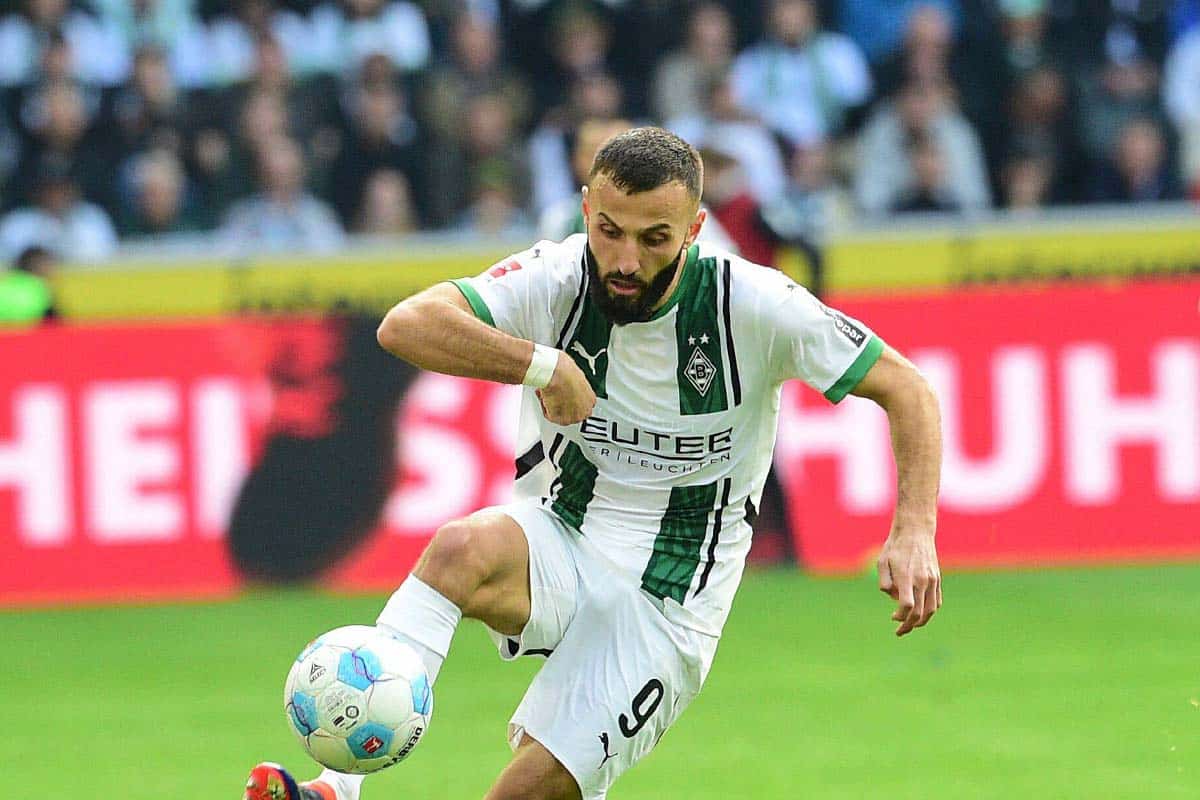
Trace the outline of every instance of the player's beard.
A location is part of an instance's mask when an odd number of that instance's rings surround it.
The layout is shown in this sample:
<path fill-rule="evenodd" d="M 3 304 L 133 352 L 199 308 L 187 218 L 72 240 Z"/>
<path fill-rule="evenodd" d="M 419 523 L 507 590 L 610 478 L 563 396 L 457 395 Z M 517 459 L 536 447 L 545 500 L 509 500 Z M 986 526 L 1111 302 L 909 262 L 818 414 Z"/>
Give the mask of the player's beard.
<path fill-rule="evenodd" d="M 659 272 L 648 285 L 635 276 L 619 276 L 626 282 L 637 282 L 642 288 L 637 295 L 627 296 L 613 294 L 599 275 L 598 263 L 589 243 L 586 248 L 586 261 L 589 274 L 589 292 L 593 302 L 610 322 L 617 325 L 648 321 L 655 307 L 664 296 L 673 281 L 685 248 L 682 246 L 674 259 Z"/>

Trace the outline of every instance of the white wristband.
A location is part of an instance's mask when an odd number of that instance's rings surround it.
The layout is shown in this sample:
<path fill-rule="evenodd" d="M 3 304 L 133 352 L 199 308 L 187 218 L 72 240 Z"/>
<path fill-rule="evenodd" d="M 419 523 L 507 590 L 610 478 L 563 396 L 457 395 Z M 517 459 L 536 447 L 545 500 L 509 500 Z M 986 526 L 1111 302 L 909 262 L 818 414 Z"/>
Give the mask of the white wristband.
<path fill-rule="evenodd" d="M 539 344 L 535 344 L 531 361 L 522 382 L 525 385 L 540 389 L 545 387 L 551 380 L 559 359 L 559 351 L 554 348 Z"/>

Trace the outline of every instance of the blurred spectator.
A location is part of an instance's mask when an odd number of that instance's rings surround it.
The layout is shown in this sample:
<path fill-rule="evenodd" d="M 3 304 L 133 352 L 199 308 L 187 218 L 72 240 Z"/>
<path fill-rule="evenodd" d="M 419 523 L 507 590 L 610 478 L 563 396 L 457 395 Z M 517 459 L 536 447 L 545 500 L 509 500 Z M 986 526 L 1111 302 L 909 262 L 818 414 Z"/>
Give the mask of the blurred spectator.
<path fill-rule="evenodd" d="M 476 15 L 462 14 L 455 22 L 452 35 L 450 59 L 432 69 L 423 81 L 422 116 L 428 126 L 431 137 L 438 141 L 453 141 L 460 138 L 464 111 L 470 98 L 483 94 L 492 94 L 504 97 L 516 126 L 523 130 L 530 120 L 532 112 L 531 92 L 525 81 L 502 62 L 503 47 L 497 26 Z"/>
<path fill-rule="evenodd" d="M 236 252 L 259 250 L 282 252 L 332 252 L 342 245 L 343 230 L 331 208 L 307 192 L 304 187 L 304 164 L 300 148 L 294 141 L 281 137 L 260 149 L 258 154 L 261 191 L 253 197 L 236 203 L 230 211 L 220 234 L 226 248 Z"/>
<path fill-rule="evenodd" d="M 421 173 L 422 156 L 417 125 L 407 112 L 405 96 L 398 87 L 391 85 L 362 85 L 355 91 L 352 112 L 351 128 L 332 171 L 335 178 L 332 188 L 332 201 L 343 221 L 347 224 L 359 217 L 362 211 L 367 183 L 379 171 L 384 170 L 405 175 L 405 187 L 422 186 L 421 182 L 412 180 Z"/>
<path fill-rule="evenodd" d="M 171 73 L 179 83 L 185 86 L 197 86 L 205 77 L 207 49 L 202 46 L 203 28 L 196 14 L 196 0 L 90 0 L 90 4 L 95 10 L 105 28 L 118 34 L 127 50 L 135 52 L 149 48 L 162 52 L 169 63 Z"/>
<path fill-rule="evenodd" d="M 752 262 L 763 265 L 774 265 L 777 239 L 763 221 L 760 204 L 750 189 L 741 165 L 736 158 L 713 146 L 708 146 L 701 150 L 704 167 L 703 197 L 710 217 L 704 226 L 717 222 L 724 234 L 732 240 L 738 253 Z"/>
<path fill-rule="evenodd" d="M 254 69 L 248 81 L 215 93 L 216 115 L 227 119 L 242 114 L 245 125 L 255 126 L 261 123 L 265 129 L 259 131 L 243 126 L 241 144 L 252 154 L 262 140 L 284 135 L 297 140 L 309 159 L 308 169 L 312 185 L 323 186 L 341 146 L 341 135 L 338 125 L 339 118 L 337 81 L 329 76 L 311 76 L 302 80 L 290 72 L 284 47 L 272 36 L 261 36 L 254 41 L 255 55 Z"/>
<path fill-rule="evenodd" d="M 27 325 L 56 318 L 57 314 L 53 301 L 53 293 L 50 279 L 56 266 L 56 259 L 49 250 L 36 245 L 27 248 L 16 257 L 12 269 L 0 273 L 0 325 Z"/>
<path fill-rule="evenodd" d="M 781 198 L 764 208 L 763 215 L 766 223 L 779 239 L 790 242 L 805 241 L 817 246 L 823 243 L 829 232 L 847 218 L 852 204 L 847 192 L 838 183 L 834 175 L 830 148 L 827 142 L 816 142 L 794 149 L 789 162 L 788 181 Z"/>
<path fill-rule="evenodd" d="M 771 133 L 757 118 L 746 113 L 736 104 L 731 80 L 723 76 L 706 88 L 704 108 L 701 114 L 667 121 L 666 127 L 697 147 L 718 147 L 723 154 L 736 159 L 749 189 L 760 203 L 773 202 L 783 191 L 786 170 L 779 146 Z"/>
<path fill-rule="evenodd" d="M 33 189 L 34 205 L 14 210 L 0 220 L 0 249 L 4 258 L 14 258 L 29 247 L 38 246 L 51 251 L 68 261 L 95 261 L 110 257 L 116 249 L 118 239 L 108 216 L 101 208 L 81 200 L 79 186 L 66 165 L 51 158 L 42 162 Z"/>
<path fill-rule="evenodd" d="M 1018 76 L 1042 64 L 1059 62 L 1064 59 L 1066 44 L 1049 36 L 1049 20 L 1047 15 L 1046 0 L 999 0 L 1003 61 L 998 66 L 1007 78 Z"/>
<path fill-rule="evenodd" d="M 194 135 L 189 155 L 191 166 L 189 171 L 195 179 L 197 193 L 204 210 L 204 227 L 214 227 L 233 201 L 251 195 L 255 189 L 255 173 L 261 151 L 281 139 L 291 139 L 287 105 L 283 94 L 266 90 L 248 92 L 241 101 L 240 111 L 234 113 L 231 99 L 226 97 L 220 108 L 228 109 L 229 117 L 221 115 L 214 118 L 232 127 L 231 131 L 217 125 L 203 127 Z"/>
<path fill-rule="evenodd" d="M 1105 63 L 1096 71 L 1085 75 L 1081 80 L 1079 123 L 1080 139 L 1085 157 L 1096 163 L 1102 162 L 1114 149 L 1122 130 L 1132 121 L 1143 118 L 1162 119 L 1159 88 L 1159 69 L 1140 49 L 1124 49 L 1124 44 L 1107 47 Z"/>
<path fill-rule="evenodd" d="M 927 184 L 929 179 L 940 173 L 942 178 L 938 194 L 939 201 L 964 211 L 977 211 L 990 206 L 990 192 L 982 153 L 977 136 L 967 121 L 953 105 L 950 89 L 944 83 L 909 82 L 894 101 L 883 105 L 867 122 L 859 141 L 855 193 L 860 209 L 877 215 L 895 209 Z M 912 143 L 923 139 L 930 141 L 914 151 Z"/>
<path fill-rule="evenodd" d="M 119 219 L 122 235 L 143 236 L 190 232 L 201 229 L 190 200 L 186 176 L 179 160 L 171 151 L 159 149 L 134 157 L 128 166 L 129 198 L 125 205 L 125 213 Z"/>
<path fill-rule="evenodd" d="M 575 192 L 544 210 L 538 219 L 538 238 L 558 242 L 572 234 L 585 232 L 585 222 L 582 214 L 580 189 L 587 181 L 596 152 L 609 138 L 632 127 L 632 123 L 625 119 L 613 119 L 591 118 L 580 123 L 575 134 L 571 161 Z"/>
<path fill-rule="evenodd" d="M 894 201 L 890 210 L 896 212 L 956 212 L 961 210 L 959 200 L 948 180 L 945 158 L 938 141 L 929 131 L 912 135 L 906 146 L 908 158 L 911 165 L 913 180 Z"/>
<path fill-rule="evenodd" d="M 371 235 L 396 235 L 408 233 L 416 229 L 417 223 L 410 185 L 404 174 L 393 170 L 381 169 L 371 174 L 367 181 L 360 209 L 353 227 L 354 232 Z"/>
<path fill-rule="evenodd" d="M 495 184 L 502 178 L 513 181 L 509 193 L 514 203 L 521 204 L 527 196 L 529 181 L 528 166 L 508 109 L 502 97 L 497 95 L 484 95 L 471 100 L 466 111 L 464 133 L 461 148 L 458 152 L 443 149 L 431 154 L 430 198 L 433 214 L 449 223 L 461 222 L 461 214 L 483 194 L 488 201 L 498 200 Z"/>
<path fill-rule="evenodd" d="M 1013 152 L 1001 169 L 1001 186 L 1004 208 L 1016 213 L 1029 214 L 1045 207 L 1051 201 L 1055 169 L 1054 156 L 1049 152 L 1032 145 Z"/>
<path fill-rule="evenodd" d="M 555 204 L 576 196 L 579 187 L 572 174 L 572 143 L 578 126 L 584 119 L 613 119 L 623 116 L 623 93 L 619 83 L 607 73 L 595 73 L 578 79 L 572 88 L 568 103 L 550 110 L 528 140 L 529 161 L 532 178 L 533 212 L 539 215 Z"/>
<path fill-rule="evenodd" d="M 1149 61 L 1161 64 L 1166 55 L 1169 9 L 1179 0 L 1074 0 L 1069 4 L 1050 3 L 1044 0 L 1056 18 L 1054 34 L 1072 41 L 1072 51 L 1076 56 L 1080 66 L 1090 71 L 1105 60 L 1125 61 L 1138 52 Z M 1070 11 L 1069 19 L 1062 20 L 1064 8 Z"/>
<path fill-rule="evenodd" d="M 571 102 L 570 94 L 581 79 L 598 74 L 611 74 L 608 63 L 611 46 L 611 30 L 605 19 L 585 5 L 570 3 L 555 10 L 548 33 L 550 59 L 531 74 L 539 107 L 550 108 Z"/>
<path fill-rule="evenodd" d="M 336 86 L 332 79 L 318 76 L 299 81 L 289 72 L 283 46 L 270 35 L 261 35 L 253 41 L 254 66 L 249 79 L 235 86 L 204 93 L 198 114 L 205 122 L 194 135 L 189 153 L 190 167 L 203 207 L 208 211 L 206 225 L 212 226 L 232 201 L 249 195 L 254 189 L 253 176 L 261 148 L 282 137 L 298 140 L 309 157 L 306 167 L 314 185 L 326 183 L 341 146 L 341 135 L 336 124 L 338 117 Z"/>
<path fill-rule="evenodd" d="M 1082 156 L 1076 125 L 1072 112 L 1066 77 L 1055 66 L 1043 65 L 1029 70 L 1017 82 L 1005 105 L 1000 107 L 1005 112 L 1004 123 L 1000 128 L 1001 140 L 995 144 L 1005 152 L 996 154 L 997 158 L 1011 156 L 1014 151 L 1031 151 L 1043 156 L 1051 170 L 1051 182 L 1048 188 L 1050 202 L 1082 202 L 1087 189 L 1084 177 L 1088 166 Z"/>
<path fill-rule="evenodd" d="M 69 169 L 86 194 L 93 198 L 107 197 L 111 169 L 97 141 L 89 141 L 90 117 L 84 94 L 78 87 L 68 83 L 55 83 L 43 86 L 26 101 L 22 115 L 29 138 L 26 154 L 14 188 L 16 196 L 28 198 L 39 169 L 50 161 Z"/>
<path fill-rule="evenodd" d="M 128 74 L 130 63 L 127 48 L 119 30 L 110 25 L 105 25 L 88 13 L 70 7 L 68 0 L 25 0 L 20 12 L 8 14 L 0 20 L 0 86 L 17 87 L 39 81 L 39 70 L 43 65 L 43 52 L 48 42 L 61 41 L 68 56 L 65 61 L 72 78 L 88 85 L 110 87 L 122 82 Z"/>
<path fill-rule="evenodd" d="M 109 147 L 117 151 L 119 157 L 125 157 L 134 152 L 152 147 L 162 147 L 181 154 L 184 147 L 182 138 L 186 105 L 182 93 L 178 90 L 168 66 L 165 54 L 154 47 L 144 47 L 135 55 L 132 79 L 129 85 L 118 92 L 112 102 L 105 128 L 116 141 L 110 141 Z"/>
<path fill-rule="evenodd" d="M 768 38 L 744 51 L 735 60 L 732 74 L 733 88 L 737 102 L 795 145 L 835 136 L 841 132 L 847 113 L 870 100 L 872 82 L 869 70 L 861 52 L 852 40 L 840 34 L 822 31 L 818 26 L 816 0 L 773 0 L 769 5 Z"/>
<path fill-rule="evenodd" d="M 579 159 L 590 167 L 592 127 L 647 113 L 724 160 L 713 177 L 713 219 L 762 219 L 744 228 L 785 240 L 797 229 L 823 231 L 841 193 L 829 163 L 847 164 L 847 137 L 859 134 L 854 197 L 870 214 L 903 208 L 978 210 L 994 195 L 1012 210 L 1099 199 L 1133 202 L 1200 188 L 1200 0 L 686 0 L 199 0 L 0 0 L 0 211 L 41 208 L 43 164 L 65 174 L 81 202 L 98 204 L 128 235 L 218 226 L 234 202 L 262 192 L 255 177 L 268 149 L 284 137 L 299 146 L 307 190 L 334 205 L 344 228 L 382 233 L 462 224 L 472 229 L 515 230 L 529 213 L 561 233 L 579 226 Z M 823 30 L 819 12 L 831 14 L 842 34 Z"/>
<path fill-rule="evenodd" d="M 383 54 L 399 69 L 408 72 L 424 69 L 430 57 L 430 38 L 425 16 L 417 4 L 403 0 L 344 0 L 340 3 L 324 2 L 310 13 L 311 40 L 304 42 L 301 50 L 313 53 L 313 66 L 331 73 L 349 76 L 357 72 L 368 57 L 375 54 Z"/>
<path fill-rule="evenodd" d="M 199 49 L 204 55 L 204 66 L 188 86 L 224 87 L 250 79 L 261 63 L 257 43 L 263 40 L 276 40 L 288 55 L 296 59 L 296 71 L 301 72 L 315 50 L 308 23 L 298 14 L 290 10 L 277 8 L 272 0 L 232 0 L 228 5 L 233 12 L 219 15 L 205 28 L 197 28 L 191 35 L 194 40 L 188 44 L 188 48 Z"/>
<path fill-rule="evenodd" d="M 49 155 L 59 157 L 61 161 L 73 162 L 95 160 L 95 150 L 85 149 L 83 145 L 91 120 L 83 92 L 70 83 L 54 83 L 45 85 L 26 101 L 22 110 L 22 120 L 30 138 L 29 164 Z"/>
<path fill-rule="evenodd" d="M 9 122 L 3 108 L 0 106 L 0 198 L 5 197 L 5 192 L 9 180 L 18 169 L 22 153 L 21 141 L 17 132 Z"/>
<path fill-rule="evenodd" d="M 843 0 L 839 5 L 839 28 L 853 40 L 872 64 L 881 64 L 898 53 L 910 28 L 913 17 L 923 8 L 933 7 L 942 11 L 953 27 L 957 28 L 962 16 L 959 0 Z"/>
<path fill-rule="evenodd" d="M 478 236 L 517 238 L 528 235 L 532 226 L 531 221 L 519 204 L 513 188 L 518 182 L 516 176 L 507 173 L 508 165 L 503 162 L 496 161 L 483 166 L 477 173 L 472 202 L 460 215 L 454 227 L 457 231 Z"/>
<path fill-rule="evenodd" d="M 1098 173 L 1091 197 L 1092 201 L 1133 203 L 1178 200 L 1183 197 L 1183 188 L 1175 171 L 1170 168 L 1164 134 L 1156 121 L 1146 118 L 1132 121 L 1120 131 L 1111 157 Z"/>
<path fill-rule="evenodd" d="M 703 2 L 693 10 L 688 22 L 687 37 L 684 47 L 668 54 L 660 61 L 654 73 L 652 93 L 652 111 L 657 120 L 667 120 L 702 114 L 705 108 L 709 88 L 728 73 L 735 53 L 735 35 L 734 22 L 728 10 L 715 2 Z"/>
<path fill-rule="evenodd" d="M 1200 22 L 1178 40 L 1171 51 L 1166 63 L 1163 90 L 1163 101 L 1170 118 L 1176 127 L 1180 138 L 1183 175 L 1194 196 L 1200 199 Z"/>
<path fill-rule="evenodd" d="M 900 86 L 911 80 L 952 82 L 952 77 L 962 74 L 962 65 L 956 65 L 956 69 L 951 70 L 951 60 L 954 55 L 954 22 L 945 8 L 941 5 L 923 4 L 912 9 L 908 15 L 900 48 L 876 70 L 876 82 L 881 95 L 891 97 Z"/>

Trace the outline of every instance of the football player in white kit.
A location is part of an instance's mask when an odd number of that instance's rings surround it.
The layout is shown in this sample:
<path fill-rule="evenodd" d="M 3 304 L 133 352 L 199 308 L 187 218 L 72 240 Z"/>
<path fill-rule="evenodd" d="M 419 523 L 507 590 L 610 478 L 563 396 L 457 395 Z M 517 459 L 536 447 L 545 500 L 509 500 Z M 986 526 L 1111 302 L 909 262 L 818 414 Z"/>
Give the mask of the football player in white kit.
<path fill-rule="evenodd" d="M 426 370 L 527 386 L 517 464 L 518 500 L 444 525 L 376 622 L 417 649 L 434 681 L 462 616 L 484 621 L 505 660 L 530 655 L 547 659 L 508 724 L 514 755 L 485 800 L 598 800 L 621 774 L 649 752 L 703 686 L 744 567 L 756 508 L 771 460 L 782 382 L 798 377 L 835 403 L 850 393 L 870 398 L 886 409 L 899 481 L 895 517 L 878 561 L 880 588 L 894 599 L 898 636 L 925 625 L 941 604 L 941 583 L 934 542 L 941 447 L 938 405 L 930 387 L 914 367 L 862 323 L 829 309 L 779 271 L 755 265 L 696 239 L 706 219 L 700 204 L 702 165 L 696 149 L 662 128 L 635 128 L 611 138 L 597 154 L 582 201 L 587 233 L 537 244 L 472 278 L 437 285 L 398 304 L 383 320 L 377 337 L 386 350 Z M 301 786 L 277 765 L 258 765 L 247 783 L 247 800 L 358 800 L 362 778 L 329 771 Z"/>

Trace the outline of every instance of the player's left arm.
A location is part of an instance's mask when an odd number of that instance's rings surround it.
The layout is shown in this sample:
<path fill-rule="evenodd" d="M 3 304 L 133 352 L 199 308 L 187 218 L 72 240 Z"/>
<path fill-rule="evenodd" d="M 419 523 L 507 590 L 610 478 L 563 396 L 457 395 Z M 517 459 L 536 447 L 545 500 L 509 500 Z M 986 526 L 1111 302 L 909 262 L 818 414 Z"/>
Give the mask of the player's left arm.
<path fill-rule="evenodd" d="M 882 354 L 850 393 L 874 400 L 887 414 L 897 472 L 897 500 L 890 533 L 878 559 L 879 586 L 898 603 L 892 619 L 900 623 L 895 634 L 902 636 L 926 624 L 942 603 L 941 577 L 934 543 L 942 452 L 939 406 L 934 390 L 912 363 L 890 347 L 884 346 Z"/>

